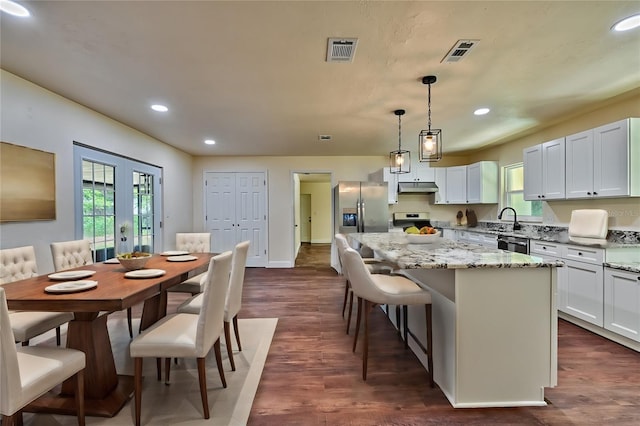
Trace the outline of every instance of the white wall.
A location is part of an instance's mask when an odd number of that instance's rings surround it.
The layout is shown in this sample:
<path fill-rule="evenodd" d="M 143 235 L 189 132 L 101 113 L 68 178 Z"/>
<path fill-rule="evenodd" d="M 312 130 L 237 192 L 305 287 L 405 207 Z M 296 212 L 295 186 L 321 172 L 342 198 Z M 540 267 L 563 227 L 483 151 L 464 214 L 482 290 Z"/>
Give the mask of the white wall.
<path fill-rule="evenodd" d="M 144 134 L 7 72 L 0 69 L 0 139 L 5 142 L 56 153 L 56 221 L 0 223 L 0 248 L 9 248 L 30 245 L 35 246 L 39 273 L 53 272 L 53 266 L 49 246 L 51 242 L 77 239 L 74 233 L 74 210 L 73 141 L 78 142 L 149 163 L 163 168 L 163 201 L 164 205 L 163 230 L 164 249 L 174 248 L 176 232 L 191 231 L 193 227 L 191 156 Z"/>

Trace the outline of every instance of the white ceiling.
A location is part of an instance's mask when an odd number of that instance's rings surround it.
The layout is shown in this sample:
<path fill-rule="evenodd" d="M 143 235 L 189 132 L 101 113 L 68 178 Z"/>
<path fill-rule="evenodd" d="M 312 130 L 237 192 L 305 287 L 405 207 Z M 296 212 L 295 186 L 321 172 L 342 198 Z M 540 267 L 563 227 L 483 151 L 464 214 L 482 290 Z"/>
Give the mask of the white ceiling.
<path fill-rule="evenodd" d="M 427 126 L 427 87 L 420 82 L 424 75 L 436 75 L 438 80 L 432 87 L 432 128 L 442 128 L 445 153 L 462 151 L 504 141 L 592 107 L 604 100 L 640 88 L 640 30 L 614 34 L 609 29 L 616 20 L 640 11 L 639 1 L 412 1 L 24 1 L 33 17 L 21 19 L 2 14 L 0 24 L 0 67 L 194 155 L 385 155 L 398 145 L 398 121 L 392 110 L 400 108 L 407 110 L 402 122 L 402 148 L 416 150 L 418 132 Z M 326 63 L 327 38 L 359 38 L 353 63 Z M 476 39 L 480 42 L 462 61 L 450 65 L 440 61 L 459 39 Z M 165 103 L 171 110 L 161 115 L 148 109 L 151 103 Z M 489 116 L 477 117 L 471 113 L 481 105 L 493 109 Z M 318 142 L 318 134 L 332 134 L 331 142 Z M 207 137 L 217 140 L 215 147 L 202 144 Z"/>

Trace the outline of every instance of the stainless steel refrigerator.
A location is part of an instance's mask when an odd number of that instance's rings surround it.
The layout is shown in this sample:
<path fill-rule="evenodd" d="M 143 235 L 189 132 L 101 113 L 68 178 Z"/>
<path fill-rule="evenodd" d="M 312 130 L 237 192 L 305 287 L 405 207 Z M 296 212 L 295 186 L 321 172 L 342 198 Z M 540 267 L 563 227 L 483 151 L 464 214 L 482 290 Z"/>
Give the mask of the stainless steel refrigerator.
<path fill-rule="evenodd" d="M 334 189 L 334 198 L 336 231 L 342 233 L 367 232 L 388 232 L 389 221 L 388 194 L 387 183 L 348 181 L 342 181 Z"/>

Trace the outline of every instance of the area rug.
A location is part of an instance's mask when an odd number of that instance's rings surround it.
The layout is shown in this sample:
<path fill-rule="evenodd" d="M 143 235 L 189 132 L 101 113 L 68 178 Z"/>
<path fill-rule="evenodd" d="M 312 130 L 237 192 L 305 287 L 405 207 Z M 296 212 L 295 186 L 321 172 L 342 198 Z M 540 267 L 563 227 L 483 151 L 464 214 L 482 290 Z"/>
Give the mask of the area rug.
<path fill-rule="evenodd" d="M 177 365 L 172 363 L 170 386 L 156 380 L 156 364 L 154 359 L 144 359 L 144 378 L 143 386 L 141 421 L 143 425 L 222 425 L 237 426 L 246 425 L 277 323 L 276 317 L 265 319 L 238 319 L 242 348 L 242 352 L 238 351 L 234 341 L 234 359 L 237 371 L 231 371 L 223 338 L 221 348 L 227 388 L 222 387 L 217 369 L 213 349 L 206 360 L 209 405 L 211 418 L 207 420 L 203 419 L 196 363 L 195 359 L 180 359 Z M 133 364 L 128 351 L 129 338 L 127 330 L 126 319 L 109 319 L 108 324 L 118 374 L 133 375 Z M 122 426 L 134 424 L 133 400 L 130 400 L 114 418 L 86 417 L 86 425 Z M 24 424 L 28 426 L 69 426 L 77 424 L 75 417 L 66 416 L 24 413 Z M 43 343 L 49 344 L 49 339 Z"/>

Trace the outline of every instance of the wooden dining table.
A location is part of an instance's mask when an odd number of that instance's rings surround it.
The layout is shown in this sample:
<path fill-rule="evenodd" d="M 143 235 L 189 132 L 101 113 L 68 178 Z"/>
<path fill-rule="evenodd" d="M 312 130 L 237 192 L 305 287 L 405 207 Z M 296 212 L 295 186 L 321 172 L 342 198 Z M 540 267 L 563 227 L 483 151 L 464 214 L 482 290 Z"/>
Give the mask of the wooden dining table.
<path fill-rule="evenodd" d="M 196 259 L 187 261 L 169 261 L 168 257 L 157 254 L 152 256 L 146 264 L 144 269 L 160 269 L 166 271 L 164 275 L 152 278 L 125 278 L 126 270 L 118 263 L 97 263 L 68 270 L 92 270 L 96 273 L 84 279 L 98 281 L 97 287 L 83 291 L 68 293 L 52 293 L 45 291 L 46 287 L 58 283 L 45 275 L 18 281 L 4 285 L 9 309 L 14 310 L 74 312 L 74 319 L 68 323 L 67 338 L 67 347 L 81 350 L 86 354 L 85 383 L 85 413 L 92 416 L 112 417 L 121 409 L 131 396 L 134 388 L 133 377 L 117 373 L 107 325 L 107 313 L 124 310 L 140 303 L 144 303 L 140 329 L 145 329 L 167 314 L 167 289 L 198 273 L 206 271 L 214 254 L 208 253 L 192 253 Z M 75 415 L 74 383 L 66 380 L 58 391 L 43 396 L 27 407 L 24 411 Z"/>

